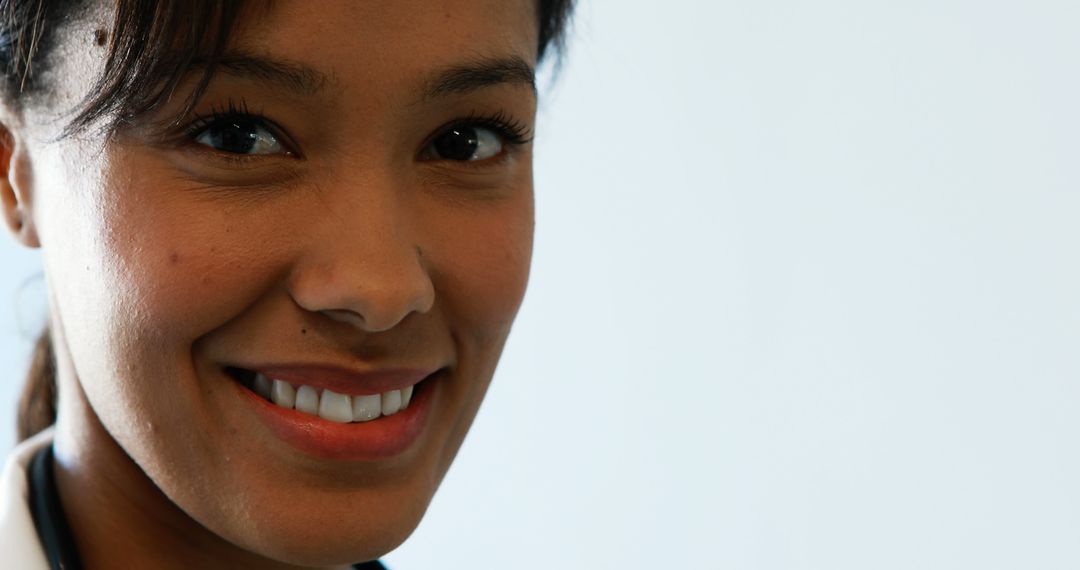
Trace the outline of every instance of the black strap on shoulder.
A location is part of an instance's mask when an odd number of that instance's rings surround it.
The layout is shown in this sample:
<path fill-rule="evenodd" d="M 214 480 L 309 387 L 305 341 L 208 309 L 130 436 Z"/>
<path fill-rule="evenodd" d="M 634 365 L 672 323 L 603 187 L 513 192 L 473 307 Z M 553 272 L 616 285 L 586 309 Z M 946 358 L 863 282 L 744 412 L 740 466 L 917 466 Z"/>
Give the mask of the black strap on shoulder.
<path fill-rule="evenodd" d="M 51 570 L 81 570 L 82 565 L 56 489 L 53 466 L 53 450 L 50 444 L 38 451 L 31 460 L 28 472 L 29 500 L 31 514 L 39 537 L 46 554 Z"/>

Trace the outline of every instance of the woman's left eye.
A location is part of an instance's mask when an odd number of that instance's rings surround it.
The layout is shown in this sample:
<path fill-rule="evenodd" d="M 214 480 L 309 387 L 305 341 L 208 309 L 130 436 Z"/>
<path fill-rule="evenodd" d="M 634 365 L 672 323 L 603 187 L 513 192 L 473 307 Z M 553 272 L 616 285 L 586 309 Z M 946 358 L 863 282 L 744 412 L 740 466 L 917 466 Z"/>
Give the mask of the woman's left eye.
<path fill-rule="evenodd" d="M 245 155 L 291 154 L 265 124 L 262 120 L 252 117 L 234 116 L 215 119 L 194 134 L 194 142 L 225 153 Z"/>
<path fill-rule="evenodd" d="M 426 150 L 426 154 L 435 159 L 458 161 L 479 161 L 498 156 L 503 152 L 504 144 L 502 136 L 492 129 L 487 127 L 463 124 L 449 127 L 433 139 Z"/>

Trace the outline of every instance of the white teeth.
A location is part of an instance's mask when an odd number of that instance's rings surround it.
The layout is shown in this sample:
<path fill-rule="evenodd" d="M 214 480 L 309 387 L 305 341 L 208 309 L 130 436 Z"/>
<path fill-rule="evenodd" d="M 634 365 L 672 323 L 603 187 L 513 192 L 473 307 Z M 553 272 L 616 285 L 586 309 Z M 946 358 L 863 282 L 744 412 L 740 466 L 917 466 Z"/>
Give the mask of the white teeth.
<path fill-rule="evenodd" d="M 294 386 L 282 380 L 272 379 L 257 373 L 254 378 L 254 391 L 279 406 L 292 409 L 338 423 L 364 422 L 394 414 L 406 408 L 410 403 L 415 386 L 409 386 L 400 390 L 393 390 L 380 394 L 351 396 L 334 392 L 330 390 L 320 390 L 307 385 Z"/>
<path fill-rule="evenodd" d="M 272 396 L 272 382 L 265 376 L 261 374 L 256 374 L 254 380 L 254 391 L 264 398 L 269 400 Z"/>
<path fill-rule="evenodd" d="M 379 394 L 372 395 L 358 396 L 353 397 L 353 415 L 354 421 L 368 421 L 379 417 L 382 409 L 381 398 Z"/>
<path fill-rule="evenodd" d="M 332 421 L 342 423 L 348 423 L 353 421 L 353 408 L 352 397 L 345 395 L 336 393 L 329 390 L 324 390 L 321 395 L 318 410 L 318 415 L 323 418 Z"/>
<path fill-rule="evenodd" d="M 392 390 L 382 394 L 382 415 L 391 415 L 396 413 L 401 409 L 402 399 L 400 390 Z"/>
<path fill-rule="evenodd" d="M 319 408 L 319 392 L 314 388 L 307 385 L 302 385 L 297 389 L 296 396 L 295 409 L 302 412 L 313 415 L 317 415 Z"/>
<path fill-rule="evenodd" d="M 295 403 L 296 390 L 289 384 L 279 380 L 274 380 L 272 384 L 271 399 L 275 404 L 285 408 L 293 408 Z"/>

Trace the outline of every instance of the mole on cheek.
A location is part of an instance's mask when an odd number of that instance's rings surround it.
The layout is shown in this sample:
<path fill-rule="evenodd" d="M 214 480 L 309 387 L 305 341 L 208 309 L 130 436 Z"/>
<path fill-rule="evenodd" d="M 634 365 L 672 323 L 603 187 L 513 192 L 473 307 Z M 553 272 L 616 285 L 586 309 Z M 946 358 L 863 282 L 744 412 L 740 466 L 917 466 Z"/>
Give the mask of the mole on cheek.
<path fill-rule="evenodd" d="M 95 45 L 100 46 L 105 46 L 107 41 L 108 36 L 107 32 L 103 29 L 97 29 L 94 33 L 94 39 Z"/>
<path fill-rule="evenodd" d="M 169 257 L 169 260 L 172 265 L 176 265 L 180 262 L 180 257 L 178 253 L 174 252 L 172 252 Z"/>

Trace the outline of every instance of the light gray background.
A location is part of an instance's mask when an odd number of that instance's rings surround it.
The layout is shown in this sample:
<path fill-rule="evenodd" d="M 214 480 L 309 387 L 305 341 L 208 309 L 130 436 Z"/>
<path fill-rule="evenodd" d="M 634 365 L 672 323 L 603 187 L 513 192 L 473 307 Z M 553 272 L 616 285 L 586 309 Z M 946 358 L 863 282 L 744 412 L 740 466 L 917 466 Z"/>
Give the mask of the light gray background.
<path fill-rule="evenodd" d="M 396 569 L 475 568 L 975 569 L 1080 568 L 1080 350 L 1080 222 L 1080 4 L 1072 0 L 835 0 L 675 1 L 583 0 L 569 58 L 558 83 L 545 94 L 537 149 L 538 231 L 532 284 L 493 387 L 457 462 L 415 536 L 386 560 Z M 36 271 L 36 259 L 4 239 L 0 254 L 0 364 L 7 373 L 0 390 L 1 409 L 12 410 L 29 345 L 17 335 L 15 304 L 21 298 L 32 325 L 40 285 L 17 294 L 18 284 Z M 9 448 L 13 413 L 2 412 L 0 447 Z"/>

